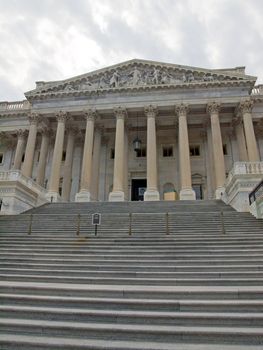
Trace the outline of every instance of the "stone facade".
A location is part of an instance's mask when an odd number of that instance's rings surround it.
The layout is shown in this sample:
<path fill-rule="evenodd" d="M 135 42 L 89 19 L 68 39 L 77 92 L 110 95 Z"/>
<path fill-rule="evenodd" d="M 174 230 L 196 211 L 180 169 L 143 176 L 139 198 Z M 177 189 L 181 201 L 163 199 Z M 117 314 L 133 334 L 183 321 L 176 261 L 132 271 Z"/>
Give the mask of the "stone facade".
<path fill-rule="evenodd" d="M 41 201 L 34 201 L 31 207 L 43 202 L 43 192 L 47 201 L 101 201 L 201 199 L 223 198 L 227 202 L 235 196 L 229 192 L 234 180 L 228 176 L 235 167 L 235 162 L 260 162 L 263 158 L 263 86 L 255 86 L 256 78 L 245 74 L 244 67 L 211 70 L 142 60 L 133 60 L 62 81 L 36 82 L 36 89 L 25 93 L 26 100 L 21 102 L 0 102 L 0 173 L 6 182 L 7 176 L 3 174 L 12 170 L 20 171 L 20 178 L 33 180 L 37 189 L 41 188 Z M 6 188 L 0 178 L 0 197 L 2 201 L 2 209 L 11 205 L 5 195 Z M 135 153 L 133 142 L 137 138 L 141 143 L 140 149 Z"/>

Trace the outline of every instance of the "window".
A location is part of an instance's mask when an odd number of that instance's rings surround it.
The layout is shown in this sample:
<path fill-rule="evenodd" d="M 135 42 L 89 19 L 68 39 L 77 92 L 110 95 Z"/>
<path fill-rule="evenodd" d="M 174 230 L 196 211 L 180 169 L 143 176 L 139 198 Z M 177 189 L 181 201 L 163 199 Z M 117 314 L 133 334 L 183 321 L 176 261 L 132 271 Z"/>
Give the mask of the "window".
<path fill-rule="evenodd" d="M 115 157 L 115 149 L 112 148 L 110 151 L 110 159 L 114 159 Z"/>
<path fill-rule="evenodd" d="M 136 157 L 142 158 L 140 157 L 146 157 L 146 148 L 144 145 L 142 148 L 141 146 L 141 150 L 140 148 L 136 153 Z"/>
<path fill-rule="evenodd" d="M 228 154 L 227 149 L 227 145 L 225 144 L 223 144 L 223 154 L 226 155 Z"/>
<path fill-rule="evenodd" d="M 200 146 L 198 145 L 194 145 L 190 146 L 190 156 L 200 156 Z"/>
<path fill-rule="evenodd" d="M 3 153 L 0 153 L 0 164 L 3 164 L 4 157 Z"/>
<path fill-rule="evenodd" d="M 173 157 L 173 146 L 169 146 L 171 145 L 167 146 L 163 146 L 162 151 L 163 149 L 163 157 Z"/>
<path fill-rule="evenodd" d="M 64 162 L 66 158 L 66 151 L 63 151 L 62 156 L 62 162 Z"/>

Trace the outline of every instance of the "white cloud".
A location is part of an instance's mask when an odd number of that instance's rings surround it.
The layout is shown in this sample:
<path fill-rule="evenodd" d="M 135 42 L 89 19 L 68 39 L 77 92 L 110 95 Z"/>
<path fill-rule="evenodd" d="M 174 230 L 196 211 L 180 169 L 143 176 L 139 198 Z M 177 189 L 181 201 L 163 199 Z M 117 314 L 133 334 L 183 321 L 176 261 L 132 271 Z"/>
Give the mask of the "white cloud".
<path fill-rule="evenodd" d="M 102 0 L 98 1 L 86 0 L 19 0 L 0 0 L 0 100 L 24 99 L 22 92 L 34 88 L 34 82 L 38 80 L 57 80 L 80 74 L 136 57 L 196 66 L 216 68 L 246 65 L 248 74 L 259 76 L 259 81 L 263 81 L 263 23 L 262 19 L 263 7 L 261 0 L 171 0 Z"/>

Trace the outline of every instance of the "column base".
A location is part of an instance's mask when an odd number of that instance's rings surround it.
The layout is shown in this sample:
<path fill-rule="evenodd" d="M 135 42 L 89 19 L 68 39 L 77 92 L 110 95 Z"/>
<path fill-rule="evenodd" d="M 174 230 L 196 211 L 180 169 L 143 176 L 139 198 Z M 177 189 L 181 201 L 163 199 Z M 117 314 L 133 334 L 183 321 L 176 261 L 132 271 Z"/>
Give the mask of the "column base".
<path fill-rule="evenodd" d="M 224 195 L 225 191 L 225 187 L 218 187 L 215 192 L 215 199 L 222 199 Z"/>
<path fill-rule="evenodd" d="M 160 200 L 160 196 L 158 191 L 156 190 L 146 190 L 144 194 L 144 201 L 158 201 Z"/>
<path fill-rule="evenodd" d="M 114 192 L 110 192 L 109 196 L 109 200 L 110 202 L 121 201 L 125 201 L 125 195 L 123 191 L 112 191 Z"/>
<path fill-rule="evenodd" d="M 46 200 L 47 200 L 52 203 L 55 202 L 62 202 L 62 200 L 59 194 L 60 193 L 49 191 L 51 192 L 48 192 L 45 196 Z"/>
<path fill-rule="evenodd" d="M 196 195 L 195 191 L 190 188 L 188 189 L 182 189 L 180 192 L 179 196 L 180 200 L 196 200 Z"/>
<path fill-rule="evenodd" d="M 78 192 L 75 196 L 75 202 L 90 202 L 91 200 L 91 196 L 90 192 L 86 191 L 82 191 Z"/>

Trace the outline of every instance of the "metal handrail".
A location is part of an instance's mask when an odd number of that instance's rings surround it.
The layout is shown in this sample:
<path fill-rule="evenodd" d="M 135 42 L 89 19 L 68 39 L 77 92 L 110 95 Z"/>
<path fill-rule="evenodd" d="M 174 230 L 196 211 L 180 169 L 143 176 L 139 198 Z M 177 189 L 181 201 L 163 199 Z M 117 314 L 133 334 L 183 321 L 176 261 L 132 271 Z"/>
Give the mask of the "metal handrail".
<path fill-rule="evenodd" d="M 249 202 L 250 206 L 253 202 L 257 201 L 255 200 L 261 196 L 263 196 L 263 178 L 262 181 L 255 187 L 251 193 L 249 193 Z"/>

